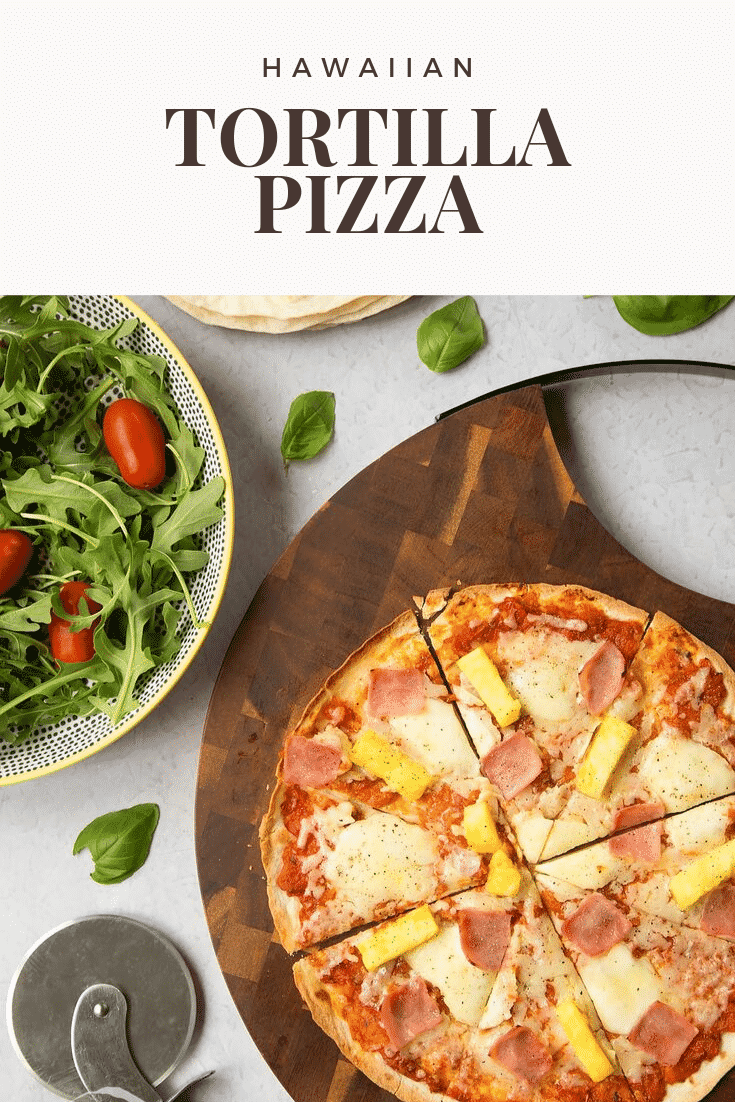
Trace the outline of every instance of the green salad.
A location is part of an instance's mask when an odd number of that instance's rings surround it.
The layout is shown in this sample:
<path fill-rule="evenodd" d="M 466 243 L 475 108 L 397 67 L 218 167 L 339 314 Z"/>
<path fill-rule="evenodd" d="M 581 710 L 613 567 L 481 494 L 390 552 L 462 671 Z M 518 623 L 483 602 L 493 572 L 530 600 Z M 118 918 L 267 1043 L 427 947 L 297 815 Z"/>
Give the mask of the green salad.
<path fill-rule="evenodd" d="M 190 593 L 191 578 L 209 562 L 199 534 L 221 518 L 222 477 L 201 483 L 205 453 L 179 415 L 164 385 L 165 360 L 120 347 L 139 323 L 133 318 L 100 332 L 72 318 L 64 297 L 0 296 L 0 531 L 7 543 L 25 537 L 34 545 L 27 571 L 0 596 L 0 737 L 14 743 L 67 717 L 105 712 L 113 725 L 137 706 L 140 678 L 179 653 L 184 618 L 200 628 Z M 112 401 L 122 399 L 151 410 L 163 429 L 166 474 L 155 488 L 143 489 L 127 483 L 103 436 L 103 415 Z M 60 625 L 70 633 L 72 660 L 56 658 L 48 630 Z M 91 656 L 75 662 L 74 643 L 85 631 L 93 640 Z M 61 598 L 72 582 L 88 583 L 73 610 Z"/>

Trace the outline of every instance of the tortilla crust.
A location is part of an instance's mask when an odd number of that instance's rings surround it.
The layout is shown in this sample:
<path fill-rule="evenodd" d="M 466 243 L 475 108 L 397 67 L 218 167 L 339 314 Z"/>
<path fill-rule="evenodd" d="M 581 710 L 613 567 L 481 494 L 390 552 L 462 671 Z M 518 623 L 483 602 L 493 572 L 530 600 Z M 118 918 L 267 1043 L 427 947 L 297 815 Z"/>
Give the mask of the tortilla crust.
<path fill-rule="evenodd" d="M 306 955 L 294 964 L 293 973 L 296 985 L 316 1023 L 335 1042 L 342 1053 L 350 1062 L 380 1087 L 392 1093 L 403 1102 L 448 1102 L 447 1096 L 433 1092 L 425 1085 L 401 1075 L 383 1061 L 379 1054 L 363 1049 L 353 1038 L 346 1023 L 334 1009 L 327 986 L 320 982 L 320 978 Z"/>
<path fill-rule="evenodd" d="M 667 1089 L 662 1102 L 700 1102 L 735 1065 L 735 1033 L 729 1032 L 722 1035 L 720 1052 L 710 1061 L 702 1064 L 693 1075 L 683 1082 L 670 1084 Z"/>
<path fill-rule="evenodd" d="M 356 301 L 355 296 L 275 295 L 188 295 L 186 296 L 170 296 L 170 301 L 181 301 L 226 317 L 244 317 L 250 315 L 278 318 L 286 320 L 339 310 Z"/>
<path fill-rule="evenodd" d="M 268 901 L 276 932 L 284 948 L 288 953 L 292 953 L 298 948 L 297 937 L 300 926 L 294 920 L 288 906 L 288 895 L 278 887 L 276 881 L 285 845 L 285 833 L 280 814 L 281 799 L 283 794 L 283 785 L 279 780 L 272 794 L 268 809 L 260 824 L 259 835 L 262 862 L 266 875 Z"/>
<path fill-rule="evenodd" d="M 207 324 L 248 331 L 277 334 L 305 330 L 315 330 L 357 321 L 403 302 L 411 296 L 365 296 L 359 297 L 337 296 L 166 296 L 171 303 L 198 320 Z"/>
<path fill-rule="evenodd" d="M 576 598 L 582 605 L 591 603 L 599 608 L 611 619 L 636 622 L 646 626 L 650 616 L 648 612 L 607 594 L 577 585 L 553 585 L 546 583 L 512 583 L 506 584 L 473 585 L 464 587 L 449 595 L 446 589 L 435 590 L 427 595 L 422 610 L 424 616 L 431 619 L 432 637 L 436 636 L 440 639 L 451 632 L 452 622 L 467 615 L 466 609 L 470 605 L 477 616 L 481 616 L 490 612 L 507 597 L 522 597 L 526 594 L 532 594 L 537 597 L 542 608 L 562 600 L 573 603 Z M 584 614 L 580 608 L 580 618 Z"/>

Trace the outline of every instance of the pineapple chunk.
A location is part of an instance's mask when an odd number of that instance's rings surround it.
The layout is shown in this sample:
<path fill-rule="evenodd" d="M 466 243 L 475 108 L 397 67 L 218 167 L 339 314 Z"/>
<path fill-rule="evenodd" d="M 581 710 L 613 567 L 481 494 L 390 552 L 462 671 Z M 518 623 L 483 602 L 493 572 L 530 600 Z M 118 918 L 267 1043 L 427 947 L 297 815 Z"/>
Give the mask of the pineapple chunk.
<path fill-rule="evenodd" d="M 730 877 L 735 869 L 735 838 L 692 860 L 670 880 L 670 893 L 681 910 L 686 910 L 705 894 Z"/>
<path fill-rule="evenodd" d="M 438 932 L 439 928 L 428 905 L 424 904 L 417 909 L 401 916 L 371 931 L 357 944 L 366 969 L 372 971 L 389 961 L 433 938 Z"/>
<path fill-rule="evenodd" d="M 432 782 L 433 777 L 421 764 L 393 746 L 374 731 L 367 729 L 360 735 L 351 749 L 350 756 L 352 762 L 384 780 L 390 788 L 408 800 L 417 800 Z"/>
<path fill-rule="evenodd" d="M 490 860 L 489 873 L 485 888 L 488 893 L 499 896 L 507 897 L 514 896 L 518 893 L 521 883 L 521 875 L 520 871 L 505 851 L 501 849 L 494 853 Z"/>
<path fill-rule="evenodd" d="M 465 674 L 501 728 L 510 725 L 519 718 L 521 711 L 521 702 L 513 697 L 502 680 L 496 666 L 481 645 L 458 660 L 457 665 L 461 672 Z"/>
<path fill-rule="evenodd" d="M 479 799 L 475 804 L 465 807 L 463 814 L 463 832 L 468 844 L 475 852 L 492 854 L 502 848 L 502 843 L 497 831 L 496 825 L 491 815 L 487 802 Z"/>
<path fill-rule="evenodd" d="M 596 799 L 600 799 L 625 750 L 636 733 L 636 729 L 625 722 L 608 714 L 603 719 L 593 737 L 576 777 L 575 786 L 582 794 Z"/>
<path fill-rule="evenodd" d="M 570 1043 L 583 1067 L 593 1082 L 597 1083 L 608 1077 L 614 1069 L 590 1027 L 586 1018 L 572 999 L 565 999 L 557 1005 L 556 1012 Z"/>

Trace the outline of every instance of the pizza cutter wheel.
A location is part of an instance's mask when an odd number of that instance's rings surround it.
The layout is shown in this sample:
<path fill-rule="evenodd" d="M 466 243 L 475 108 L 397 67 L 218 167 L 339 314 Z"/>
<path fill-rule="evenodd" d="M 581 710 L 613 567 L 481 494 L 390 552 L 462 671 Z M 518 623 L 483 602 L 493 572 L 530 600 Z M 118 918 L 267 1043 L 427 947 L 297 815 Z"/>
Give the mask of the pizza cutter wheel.
<path fill-rule="evenodd" d="M 192 976 L 177 949 L 158 932 L 137 921 L 116 915 L 99 915 L 64 924 L 43 937 L 27 954 L 11 982 L 7 1005 L 8 1030 L 19 1058 L 43 1085 L 65 1099 L 98 1102 L 125 1099 L 129 1102 L 161 1102 L 155 1086 L 164 1080 L 181 1061 L 190 1043 L 196 1018 L 196 1002 Z"/>

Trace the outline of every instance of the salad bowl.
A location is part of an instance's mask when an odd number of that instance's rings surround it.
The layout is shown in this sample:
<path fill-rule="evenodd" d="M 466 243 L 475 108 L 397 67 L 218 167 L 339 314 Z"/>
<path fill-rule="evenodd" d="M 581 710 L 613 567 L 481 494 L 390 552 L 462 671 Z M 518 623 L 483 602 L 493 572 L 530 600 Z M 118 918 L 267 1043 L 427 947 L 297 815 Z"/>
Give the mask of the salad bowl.
<path fill-rule="evenodd" d="M 196 535 L 196 550 L 189 553 L 193 569 L 171 567 L 181 581 L 186 597 L 170 598 L 171 610 L 165 630 L 168 638 L 163 660 L 141 664 L 141 673 L 129 682 L 125 708 L 103 707 L 86 709 L 86 714 L 69 714 L 32 724 L 32 732 L 19 739 L 16 728 L 0 716 L 0 784 L 11 784 L 47 774 L 86 758 L 122 736 L 150 714 L 183 675 L 206 638 L 222 599 L 231 561 L 234 533 L 234 512 L 231 476 L 225 445 L 210 403 L 189 364 L 160 328 L 136 304 L 124 296 L 80 295 L 67 297 L 68 317 L 96 330 L 111 330 L 125 322 L 117 347 L 144 357 L 155 357 L 169 410 L 183 429 L 192 455 L 196 450 L 198 470 L 190 497 L 201 487 L 217 488 L 216 498 L 210 493 L 209 521 Z M 106 402 L 121 396 L 120 387 L 104 397 Z M 176 558 L 173 539 L 168 549 L 170 561 Z M 17 483 L 5 483 L 8 494 Z"/>

